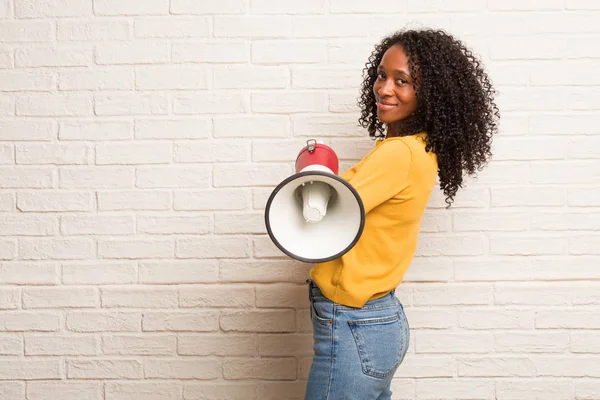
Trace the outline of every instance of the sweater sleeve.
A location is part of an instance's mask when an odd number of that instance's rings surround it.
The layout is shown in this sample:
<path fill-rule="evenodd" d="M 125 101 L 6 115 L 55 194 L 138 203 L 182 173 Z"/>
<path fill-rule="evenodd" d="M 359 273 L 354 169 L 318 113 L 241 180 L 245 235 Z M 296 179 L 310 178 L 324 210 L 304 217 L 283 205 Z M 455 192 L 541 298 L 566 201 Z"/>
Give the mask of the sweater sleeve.
<path fill-rule="evenodd" d="M 366 213 L 388 200 L 401 191 L 408 185 L 407 178 L 411 162 L 411 151 L 408 145 L 401 140 L 387 140 L 380 144 L 356 170 L 354 174 L 347 180 L 357 191 L 361 198 L 365 208 Z"/>

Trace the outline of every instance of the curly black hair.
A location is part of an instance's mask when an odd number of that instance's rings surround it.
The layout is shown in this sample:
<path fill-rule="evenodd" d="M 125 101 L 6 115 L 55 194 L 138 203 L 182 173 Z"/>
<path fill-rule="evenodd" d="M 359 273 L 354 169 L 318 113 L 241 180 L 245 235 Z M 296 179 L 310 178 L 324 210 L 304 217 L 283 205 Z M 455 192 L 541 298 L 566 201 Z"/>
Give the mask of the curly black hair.
<path fill-rule="evenodd" d="M 377 119 L 377 107 L 373 86 L 377 78 L 377 69 L 386 51 L 393 45 L 401 45 L 408 58 L 409 67 L 417 99 L 416 115 L 401 136 L 426 131 L 426 151 L 432 151 L 437 155 L 440 185 L 449 208 L 459 188 L 463 187 L 463 172 L 472 175 L 486 165 L 491 155 L 491 141 L 498 128 L 499 111 L 494 101 L 496 92 L 480 60 L 459 40 L 442 30 L 421 29 L 417 30 L 401 30 L 385 38 L 376 45 L 363 70 L 363 81 L 358 102 L 361 109 L 360 125 L 368 130 L 370 138 L 379 139 L 385 137 L 383 123 Z"/>

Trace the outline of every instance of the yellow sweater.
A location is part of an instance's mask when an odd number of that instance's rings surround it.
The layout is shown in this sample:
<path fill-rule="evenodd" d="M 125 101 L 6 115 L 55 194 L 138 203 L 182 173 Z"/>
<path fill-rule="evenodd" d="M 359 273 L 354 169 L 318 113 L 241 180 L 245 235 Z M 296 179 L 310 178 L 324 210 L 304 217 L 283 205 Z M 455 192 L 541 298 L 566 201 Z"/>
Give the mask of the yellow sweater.
<path fill-rule="evenodd" d="M 412 260 L 416 248 L 421 219 L 436 180 L 437 172 L 437 159 L 434 153 L 425 151 L 424 133 L 416 135 L 390 138 L 377 142 L 375 148 L 358 163 L 340 176 L 346 180 L 357 190 L 364 204 L 366 216 L 363 234 L 351 250 L 339 258 L 328 262 L 316 264 L 310 271 L 310 276 L 319 287 L 325 296 L 334 302 L 353 307 L 361 307 L 369 300 L 379 298 L 388 293 L 399 285 Z"/>

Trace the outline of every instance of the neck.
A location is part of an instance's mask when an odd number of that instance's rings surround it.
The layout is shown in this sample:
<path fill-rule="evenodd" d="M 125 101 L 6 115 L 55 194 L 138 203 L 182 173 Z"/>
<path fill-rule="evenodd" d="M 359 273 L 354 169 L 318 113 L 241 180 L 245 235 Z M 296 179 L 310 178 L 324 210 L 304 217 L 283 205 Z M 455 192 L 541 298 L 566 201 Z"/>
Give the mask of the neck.
<path fill-rule="evenodd" d="M 410 116 L 402 120 L 396 121 L 392 123 L 387 125 L 387 129 L 386 138 L 401 136 L 406 136 L 416 134 L 421 132 L 425 130 L 424 122 L 416 115 L 412 113 Z"/>

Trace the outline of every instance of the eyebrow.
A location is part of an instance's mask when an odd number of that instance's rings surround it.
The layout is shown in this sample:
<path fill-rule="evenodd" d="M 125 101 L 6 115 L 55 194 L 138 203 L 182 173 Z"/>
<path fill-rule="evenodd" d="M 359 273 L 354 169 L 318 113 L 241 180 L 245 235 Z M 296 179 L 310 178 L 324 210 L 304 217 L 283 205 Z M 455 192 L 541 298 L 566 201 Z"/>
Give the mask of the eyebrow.
<path fill-rule="evenodd" d="M 410 77 L 411 76 L 409 72 L 404 70 L 395 69 L 395 70 L 391 71 L 393 72 L 402 74 L 408 77 Z M 379 65 L 377 68 L 377 70 L 384 70 L 383 66 Z"/>

